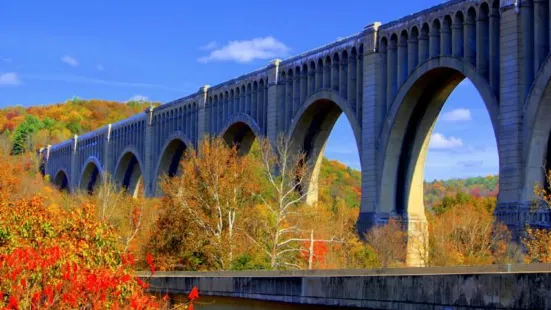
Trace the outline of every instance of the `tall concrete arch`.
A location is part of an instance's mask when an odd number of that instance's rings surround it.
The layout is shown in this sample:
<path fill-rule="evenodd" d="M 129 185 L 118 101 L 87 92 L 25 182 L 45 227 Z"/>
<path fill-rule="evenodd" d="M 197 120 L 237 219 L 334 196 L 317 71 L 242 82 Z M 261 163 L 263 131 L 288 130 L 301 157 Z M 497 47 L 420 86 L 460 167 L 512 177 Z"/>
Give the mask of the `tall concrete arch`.
<path fill-rule="evenodd" d="M 235 145 L 238 149 L 239 153 L 243 155 L 248 153 L 255 140 L 264 136 L 262 133 L 260 128 L 254 119 L 246 113 L 240 113 L 232 116 L 226 123 L 226 124 L 220 132 L 219 135 L 229 146 Z"/>
<path fill-rule="evenodd" d="M 384 219 L 398 216 L 406 221 L 410 240 L 408 244 L 408 261 L 411 266 L 421 262 L 424 252 L 420 252 L 418 248 L 426 248 L 421 242 L 426 242 L 428 231 L 426 223 L 424 200 L 424 169 L 431 135 L 438 116 L 448 97 L 461 81 L 467 78 L 472 82 L 482 98 L 491 120 L 497 144 L 498 128 L 498 102 L 486 80 L 469 64 L 453 58 L 441 57 L 428 61 L 415 70 L 399 89 L 387 115 L 380 138 L 382 145 L 381 161 L 382 165 L 380 193 L 377 214 Z"/>
<path fill-rule="evenodd" d="M 144 165 L 135 149 L 129 147 L 124 150 L 118 160 L 114 176 L 116 184 L 126 191 L 129 194 L 135 198 L 145 193 L 139 191 L 144 187 L 143 170 Z"/>
<path fill-rule="evenodd" d="M 186 151 L 193 147 L 192 142 L 183 131 L 177 131 L 168 137 L 162 146 L 153 175 L 154 178 L 153 183 L 155 190 L 155 195 L 161 195 L 160 179 L 166 176 L 173 177 L 179 174 L 179 165 Z"/>
<path fill-rule="evenodd" d="M 69 177 L 65 169 L 59 169 L 57 173 L 55 175 L 53 182 L 54 184 L 59 190 L 64 191 L 69 191 L 69 186 L 70 184 Z"/>
<path fill-rule="evenodd" d="M 287 133 L 293 144 L 297 149 L 305 153 L 307 160 L 311 166 L 312 170 L 310 181 L 308 179 L 306 201 L 309 204 L 315 203 L 318 199 L 318 179 L 324 152 L 327 140 L 338 118 L 344 113 L 354 133 L 357 149 L 360 150 L 360 135 L 361 133 L 357 118 L 349 106 L 346 100 L 341 97 L 336 91 L 328 90 L 321 90 L 311 95 L 302 105 L 295 115 Z"/>
<path fill-rule="evenodd" d="M 99 161 L 96 157 L 92 156 L 93 157 L 88 158 L 84 164 L 81 171 L 80 175 L 81 177 L 79 183 L 79 189 L 86 192 L 90 194 L 94 193 L 94 191 L 97 187 L 97 186 L 101 184 L 103 176 L 103 172 L 102 167 Z"/>
<path fill-rule="evenodd" d="M 381 158 L 383 165 L 379 208 L 378 212 L 384 214 L 396 213 L 408 217 L 424 219 L 423 195 L 424 165 L 430 137 L 435 121 L 447 98 L 455 88 L 463 79 L 468 78 L 474 85 L 482 98 L 491 120 L 497 143 L 498 127 L 498 102 L 489 85 L 486 81 L 472 66 L 454 58 L 441 57 L 427 61 L 412 73 L 400 89 L 390 108 L 383 126 L 380 138 L 383 149 Z"/>

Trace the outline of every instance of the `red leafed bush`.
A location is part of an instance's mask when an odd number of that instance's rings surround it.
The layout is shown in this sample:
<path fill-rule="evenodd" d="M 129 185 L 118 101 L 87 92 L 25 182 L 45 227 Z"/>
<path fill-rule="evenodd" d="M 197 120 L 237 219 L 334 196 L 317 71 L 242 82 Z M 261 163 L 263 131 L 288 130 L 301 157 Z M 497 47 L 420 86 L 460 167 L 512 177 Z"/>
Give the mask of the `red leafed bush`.
<path fill-rule="evenodd" d="M 61 309 L 72 308 L 117 309 L 121 308 L 144 309 L 158 309 L 159 305 L 155 298 L 143 292 L 148 285 L 134 276 L 132 270 L 128 264 L 122 264 L 115 268 L 89 268 L 70 261 L 66 252 L 58 247 L 39 249 L 25 247 L 16 249 L 9 254 L 0 255 L 0 283 L 3 290 L 0 295 L 0 304 L 10 309 Z"/>

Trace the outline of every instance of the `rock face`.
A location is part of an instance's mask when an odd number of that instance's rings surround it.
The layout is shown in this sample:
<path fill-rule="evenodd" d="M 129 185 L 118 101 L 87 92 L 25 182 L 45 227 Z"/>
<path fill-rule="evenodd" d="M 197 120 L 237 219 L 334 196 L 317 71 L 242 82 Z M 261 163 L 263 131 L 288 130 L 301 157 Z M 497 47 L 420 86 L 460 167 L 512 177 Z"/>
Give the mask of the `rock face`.
<path fill-rule="evenodd" d="M 72 191 L 79 189 L 91 191 L 107 172 L 121 185 L 134 195 L 142 188 L 148 196 L 159 194 L 157 182 L 162 174 L 174 175 L 178 162 L 186 148 L 196 147 L 206 135 L 222 136 L 228 143 L 237 143 L 245 154 L 255 138 L 266 137 L 273 140 L 282 133 L 292 137 L 296 148 L 305 151 L 315 170 L 307 187 L 307 202 L 312 203 L 317 199 L 319 169 L 326 141 L 337 118 L 343 113 L 351 124 L 360 154 L 362 169 L 362 201 L 358 227 L 363 230 L 397 216 L 404 219 L 410 238 L 427 234 L 423 202 L 423 169 L 433 125 L 447 97 L 463 79 L 468 78 L 478 90 L 492 121 L 500 159 L 500 191 L 495 215 L 517 233 L 528 224 L 550 226 L 549 211 L 532 212 L 530 206 L 535 182 L 543 183 L 544 166 L 551 162 L 550 139 L 551 90 L 548 86 L 551 76 L 549 0 L 453 0 L 386 24 L 374 23 L 362 29 L 359 33 L 286 60 L 274 60 L 264 68 L 211 87 L 203 85 L 198 92 L 65 142 L 44 149 L 45 171 L 57 185 Z M 412 265 L 419 265 L 419 259 L 411 252 L 407 260 Z"/>
<path fill-rule="evenodd" d="M 253 272 L 161 273 L 150 279 L 151 290 L 171 294 L 186 294 L 196 285 L 202 295 L 233 297 L 258 300 L 275 301 L 312 305 L 325 305 L 381 309 L 549 309 L 551 305 L 551 264 L 519 266 L 520 270 L 513 272 L 504 272 L 508 266 L 499 266 L 468 268 L 420 268 L 368 271 L 338 271 L 286 272 Z"/>

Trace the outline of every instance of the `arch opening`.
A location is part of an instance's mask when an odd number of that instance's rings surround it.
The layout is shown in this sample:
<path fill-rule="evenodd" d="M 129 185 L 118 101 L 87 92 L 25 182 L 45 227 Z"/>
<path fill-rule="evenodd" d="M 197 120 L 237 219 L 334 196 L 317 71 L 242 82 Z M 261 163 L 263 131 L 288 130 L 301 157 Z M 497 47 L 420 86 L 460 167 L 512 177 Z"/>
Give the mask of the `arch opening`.
<path fill-rule="evenodd" d="M 54 179 L 54 183 L 57 188 L 61 191 L 68 191 L 69 189 L 69 183 L 67 174 L 62 170 L 60 170 L 56 175 Z"/>
<path fill-rule="evenodd" d="M 92 195 L 99 184 L 101 184 L 101 171 L 98 166 L 95 162 L 92 161 L 88 163 L 83 171 L 80 184 L 80 189 L 87 192 L 88 194 Z"/>
<path fill-rule="evenodd" d="M 143 186 L 144 186 L 143 182 L 142 171 L 139 161 L 135 155 L 131 152 L 126 152 L 121 158 L 117 167 L 115 175 L 115 182 L 130 195 L 136 199 L 139 195 L 144 195 Z"/>
<path fill-rule="evenodd" d="M 357 168 L 360 168 L 357 136 L 352 127 L 348 117 L 337 103 L 329 99 L 321 98 L 312 102 L 302 113 L 295 124 L 291 129 L 290 133 L 291 141 L 299 151 L 304 152 L 307 164 L 310 165 L 311 171 L 309 179 L 299 190 L 306 195 L 306 203 L 311 204 L 316 203 L 319 198 L 320 184 L 319 182 L 321 169 L 329 139 L 333 132 L 335 127 L 337 127 L 338 135 L 343 135 L 332 139 L 331 148 L 329 152 L 332 158 L 339 160 L 346 161 L 343 157 L 344 152 L 343 148 L 346 147 L 346 153 L 355 153 L 352 157 L 352 161 L 357 161 Z M 351 142 L 354 146 L 349 148 Z M 333 148 L 341 148 L 338 150 Z M 355 146 L 352 141 L 355 141 Z"/>
<path fill-rule="evenodd" d="M 250 126 L 244 122 L 236 122 L 227 129 L 224 133 L 222 137 L 225 142 L 230 146 L 236 146 L 238 151 L 240 155 L 244 155 L 248 154 L 252 146 L 256 139 L 256 135 Z"/>
<path fill-rule="evenodd" d="M 426 72 L 411 84 L 403 93 L 398 95 L 392 107 L 389 123 L 390 129 L 386 134 L 386 145 L 382 178 L 380 211 L 389 215 L 395 214 L 409 221 L 425 221 L 424 187 L 426 163 L 429 147 L 447 151 L 466 152 L 470 151 L 463 141 L 464 137 L 459 131 L 457 137 L 444 135 L 438 132 L 434 132 L 436 122 L 444 106 L 458 85 L 466 79 L 474 84 L 477 93 L 484 103 L 489 120 L 486 125 L 491 128 L 492 135 L 489 139 L 491 144 L 498 145 L 495 131 L 496 125 L 496 112 L 490 98 L 483 85 L 469 78 L 463 73 L 455 69 L 447 67 L 440 67 Z M 458 124 L 454 121 L 471 119 L 471 113 L 465 109 L 461 109 L 447 116 L 447 127 L 450 131 Z M 462 162 L 457 161 L 457 166 L 450 170 L 449 178 L 465 177 L 467 175 L 454 175 L 465 169 L 464 167 L 474 163 Z M 497 171 L 499 165 L 496 146 L 493 152 L 495 163 L 491 163 Z M 447 157 L 454 158 L 450 152 Z M 480 113 L 474 115 L 478 118 Z"/>
<path fill-rule="evenodd" d="M 186 143 L 180 139 L 176 138 L 169 142 L 165 148 L 160 159 L 157 170 L 156 194 L 161 194 L 162 190 L 160 181 L 163 177 L 167 177 L 171 178 L 177 176 L 181 174 L 180 167 L 180 163 L 182 160 L 187 149 Z"/>

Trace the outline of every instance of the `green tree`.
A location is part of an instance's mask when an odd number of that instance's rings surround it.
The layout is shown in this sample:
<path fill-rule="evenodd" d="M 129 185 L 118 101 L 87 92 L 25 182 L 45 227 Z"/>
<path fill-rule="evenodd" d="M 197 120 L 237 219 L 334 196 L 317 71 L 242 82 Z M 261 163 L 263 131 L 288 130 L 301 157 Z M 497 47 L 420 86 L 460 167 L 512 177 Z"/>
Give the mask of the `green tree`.
<path fill-rule="evenodd" d="M 31 136 L 42 128 L 43 124 L 39 119 L 31 115 L 26 117 L 24 121 L 17 127 L 14 133 L 13 140 L 12 155 L 16 155 L 32 150 L 33 146 Z"/>

